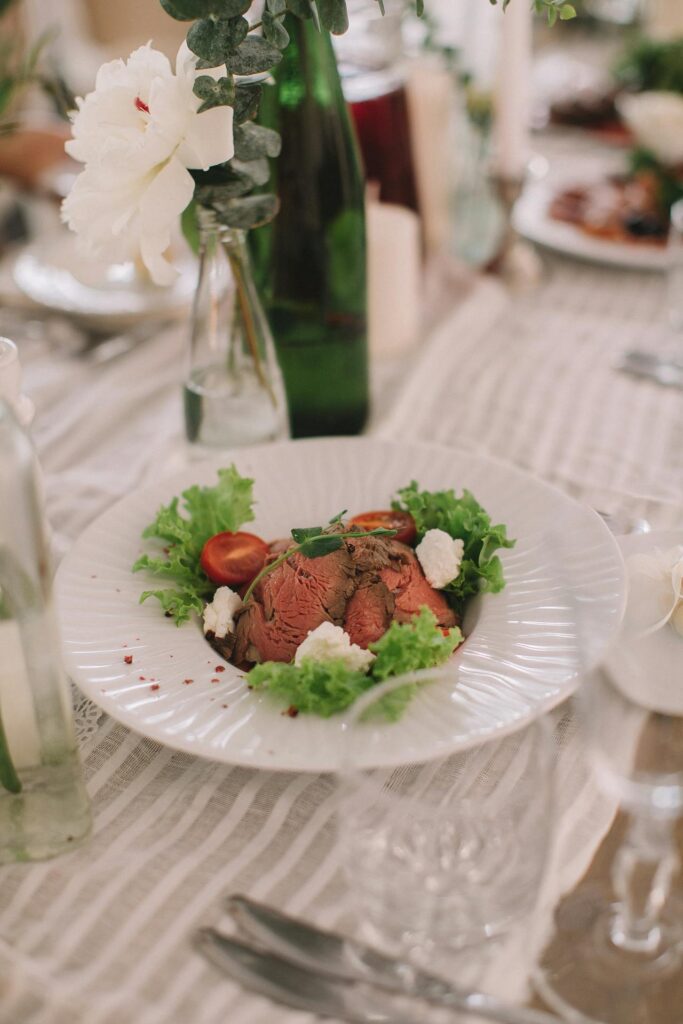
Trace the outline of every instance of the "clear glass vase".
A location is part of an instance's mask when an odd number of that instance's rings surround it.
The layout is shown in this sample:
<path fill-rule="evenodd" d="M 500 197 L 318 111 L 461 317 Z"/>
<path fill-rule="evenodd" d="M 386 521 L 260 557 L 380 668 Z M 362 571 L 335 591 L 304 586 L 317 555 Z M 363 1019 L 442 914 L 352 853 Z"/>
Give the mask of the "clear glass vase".
<path fill-rule="evenodd" d="M 0 400 L 0 862 L 42 859 L 69 849 L 88 835 L 92 823 L 74 732 L 70 696 L 60 657 L 60 647 L 52 602 L 51 573 L 36 478 L 36 464 L 32 446 L 5 402 Z"/>
<path fill-rule="evenodd" d="M 211 449 L 227 448 L 281 439 L 288 436 L 286 399 L 281 375 L 269 326 L 254 284 L 244 231 L 229 228 L 220 224 L 210 210 L 198 209 L 200 235 L 200 269 L 192 316 L 190 365 L 184 388 L 186 436 L 192 444 Z"/>

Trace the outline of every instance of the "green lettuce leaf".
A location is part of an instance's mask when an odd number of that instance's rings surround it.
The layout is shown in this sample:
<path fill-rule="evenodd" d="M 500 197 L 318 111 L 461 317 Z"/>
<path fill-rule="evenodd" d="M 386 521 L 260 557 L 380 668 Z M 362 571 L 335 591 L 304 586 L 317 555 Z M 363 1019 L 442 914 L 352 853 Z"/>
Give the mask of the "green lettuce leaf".
<path fill-rule="evenodd" d="M 456 626 L 444 635 L 431 611 L 425 607 L 408 624 L 393 623 L 381 639 L 369 647 L 377 655 L 368 675 L 349 668 L 342 658 L 319 662 L 304 658 L 300 665 L 277 662 L 265 662 L 253 668 L 247 677 L 248 684 L 255 690 L 265 690 L 299 712 L 315 714 L 327 718 L 347 708 L 363 693 L 378 683 L 402 673 L 436 666 L 444 662 L 462 641 L 462 635 Z M 380 716 L 390 721 L 397 721 L 417 689 L 413 683 L 399 688 L 383 697 L 370 709 L 372 717 Z"/>
<path fill-rule="evenodd" d="M 141 603 L 153 596 L 160 602 L 165 615 L 174 618 L 177 626 L 188 620 L 193 612 L 201 613 L 205 601 L 212 597 L 216 587 L 202 571 L 199 561 L 202 549 L 208 539 L 218 533 L 226 531 L 235 532 L 245 523 L 253 520 L 253 480 L 241 476 L 234 466 L 218 470 L 218 484 L 213 487 L 192 486 L 182 493 L 183 513 L 179 510 L 180 499 L 176 497 L 166 506 L 161 507 L 154 521 L 143 532 L 144 538 L 156 538 L 166 545 L 161 555 L 143 554 L 132 567 L 134 572 L 145 570 L 174 586 L 168 588 L 144 590 L 140 599 Z"/>
<path fill-rule="evenodd" d="M 458 578 L 443 588 L 453 608 L 461 614 L 467 598 L 481 592 L 499 593 L 505 585 L 502 563 L 495 551 L 514 546 L 515 541 L 507 538 L 506 528 L 503 524 L 493 525 L 489 515 L 468 490 L 464 490 L 460 498 L 451 490 L 435 492 L 421 491 L 417 482 L 413 481 L 409 486 L 398 491 L 398 500 L 391 503 L 394 508 L 409 512 L 415 520 L 419 541 L 429 529 L 441 529 L 453 537 L 464 541 L 464 554 Z"/>
<path fill-rule="evenodd" d="M 300 712 L 315 714 L 326 718 L 345 709 L 361 694 L 372 685 L 373 680 L 363 673 L 350 669 L 342 659 L 332 659 L 321 663 L 304 657 L 299 665 L 277 662 L 266 662 L 254 667 L 247 676 L 248 683 L 254 690 L 267 689 L 274 697 L 282 699 L 284 703 Z"/>

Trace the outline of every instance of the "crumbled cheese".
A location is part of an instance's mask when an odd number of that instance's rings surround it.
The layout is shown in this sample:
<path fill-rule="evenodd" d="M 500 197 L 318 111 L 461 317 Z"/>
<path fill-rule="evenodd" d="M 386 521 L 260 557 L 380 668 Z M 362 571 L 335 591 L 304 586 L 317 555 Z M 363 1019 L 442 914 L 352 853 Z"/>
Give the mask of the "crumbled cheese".
<path fill-rule="evenodd" d="M 455 539 L 443 530 L 437 529 L 432 529 L 427 531 L 422 540 L 415 550 L 417 556 L 427 579 L 431 586 L 437 589 L 442 588 L 458 577 L 464 552 L 464 543 L 462 539 Z"/>
<path fill-rule="evenodd" d="M 349 635 L 341 627 L 329 622 L 323 622 L 315 630 L 309 631 L 307 637 L 299 646 L 295 654 L 295 664 L 299 665 L 304 657 L 317 661 L 324 661 L 334 659 L 343 659 L 351 669 L 366 672 L 375 656 L 370 652 L 351 642 Z"/>
<path fill-rule="evenodd" d="M 203 613 L 204 633 L 213 632 L 218 638 L 222 638 L 234 630 L 234 617 L 236 613 L 242 606 L 242 598 L 226 585 L 217 589 L 211 602 L 207 604 Z"/>

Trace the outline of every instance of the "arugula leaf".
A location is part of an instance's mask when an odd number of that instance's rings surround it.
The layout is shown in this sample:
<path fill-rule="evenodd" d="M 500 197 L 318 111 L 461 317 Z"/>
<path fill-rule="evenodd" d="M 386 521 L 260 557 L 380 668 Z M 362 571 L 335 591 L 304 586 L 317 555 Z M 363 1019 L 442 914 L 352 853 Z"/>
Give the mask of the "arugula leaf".
<path fill-rule="evenodd" d="M 166 546 L 162 555 L 143 554 L 132 567 L 133 572 L 145 570 L 173 584 L 173 588 L 144 591 L 140 599 L 141 603 L 154 596 L 160 603 L 165 614 L 173 618 L 178 626 L 189 619 L 192 612 L 201 613 L 205 600 L 212 596 L 215 586 L 202 571 L 199 560 L 203 546 L 210 537 L 223 531 L 235 532 L 245 523 L 253 520 L 253 480 L 241 476 L 234 466 L 218 470 L 218 484 L 214 487 L 193 486 L 182 493 L 184 515 L 179 509 L 180 499 L 176 497 L 167 505 L 160 508 L 154 522 L 143 531 L 143 537 L 160 539 Z"/>
<path fill-rule="evenodd" d="M 377 655 L 368 675 L 349 668 L 343 658 L 318 662 L 305 657 L 299 665 L 276 662 L 265 662 L 253 668 L 247 677 L 249 685 L 256 689 L 264 689 L 302 713 L 311 713 L 327 718 L 349 707 L 356 698 L 376 684 L 401 673 L 433 667 L 444 662 L 462 641 L 462 634 L 457 627 L 443 634 L 433 613 L 425 606 L 408 624 L 393 623 L 383 637 L 369 648 Z M 389 721 L 397 721 L 417 689 L 416 685 L 410 683 L 384 696 L 370 709 L 368 717 L 382 717 Z"/>
<path fill-rule="evenodd" d="M 512 548 L 516 541 L 508 539 L 505 525 L 492 525 L 490 517 L 468 490 L 464 490 L 459 499 L 453 490 L 435 492 L 421 491 L 415 480 L 409 486 L 398 491 L 398 500 L 391 503 L 393 508 L 409 512 L 415 520 L 419 541 L 429 529 L 441 529 L 454 538 L 461 538 L 464 543 L 464 553 L 459 576 L 443 590 L 455 611 L 462 612 L 466 598 L 481 592 L 498 593 L 505 585 L 502 563 L 495 553 L 499 548 Z"/>

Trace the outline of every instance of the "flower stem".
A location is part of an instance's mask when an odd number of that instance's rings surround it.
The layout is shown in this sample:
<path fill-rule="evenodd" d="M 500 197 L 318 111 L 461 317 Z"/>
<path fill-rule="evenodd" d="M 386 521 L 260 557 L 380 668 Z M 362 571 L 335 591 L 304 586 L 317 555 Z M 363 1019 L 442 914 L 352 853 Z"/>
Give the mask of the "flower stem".
<path fill-rule="evenodd" d="M 8 791 L 15 794 L 21 792 L 22 788 L 22 784 L 16 771 L 10 754 L 3 723 L 0 716 L 0 784 Z"/>

